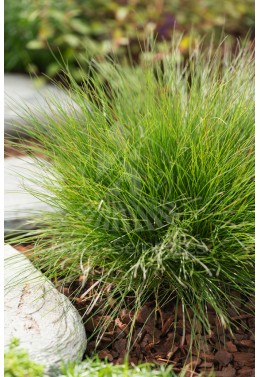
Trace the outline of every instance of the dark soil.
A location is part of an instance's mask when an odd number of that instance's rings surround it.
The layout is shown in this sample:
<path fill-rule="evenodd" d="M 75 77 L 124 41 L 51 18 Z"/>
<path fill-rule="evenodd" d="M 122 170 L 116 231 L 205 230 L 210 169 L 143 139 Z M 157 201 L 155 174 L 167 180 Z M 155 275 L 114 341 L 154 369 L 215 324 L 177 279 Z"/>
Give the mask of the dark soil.
<path fill-rule="evenodd" d="M 37 143 L 36 141 L 32 139 L 27 137 L 26 139 L 22 139 L 18 140 L 15 141 L 16 145 L 14 144 L 14 140 L 13 140 L 9 138 L 5 138 L 4 143 L 4 158 L 11 157 L 25 156 L 28 155 L 26 152 L 23 152 L 24 148 L 28 147 L 34 147 L 38 144 Z M 34 153 L 32 149 L 32 154 L 42 158 L 47 158 L 39 153 Z"/>
<path fill-rule="evenodd" d="M 19 151 L 19 150 L 12 146 L 11 142 L 9 140 L 5 140 L 4 143 L 4 158 L 11 157 L 21 156 L 24 154 Z"/>
<path fill-rule="evenodd" d="M 114 319 L 103 312 L 104 300 L 97 301 L 92 313 L 85 315 L 90 302 L 90 295 L 84 294 L 94 281 L 87 282 L 83 289 L 79 289 L 82 283 L 82 276 L 78 281 L 67 287 L 61 286 L 59 282 L 55 282 L 59 291 L 69 297 L 82 316 L 89 341 L 87 346 L 86 357 L 97 353 L 100 359 L 106 359 L 115 364 L 123 363 L 128 347 L 129 332 L 132 326 L 132 335 L 130 344 L 129 363 L 136 364 L 143 362 L 171 365 L 175 372 L 179 372 L 185 366 L 189 367 L 185 377 L 194 377 L 203 371 L 206 377 L 214 369 L 216 377 L 255 377 L 255 338 L 254 304 L 254 300 L 242 299 L 237 293 L 233 292 L 237 299 L 239 314 L 231 308 L 228 309 L 233 323 L 233 333 L 223 328 L 212 308 L 208 307 L 208 314 L 211 327 L 211 334 L 203 334 L 201 324 L 195 320 L 192 324 L 183 316 L 181 304 L 178 304 L 173 300 L 162 308 L 156 308 L 155 302 L 151 301 L 145 305 L 136 314 L 131 307 L 131 296 L 127 308 L 122 308 L 118 316 Z M 14 246 L 29 256 L 32 245 L 22 246 Z M 108 323 L 101 334 L 94 333 L 96 329 L 104 322 Z M 189 314 L 192 321 L 193 315 L 191 307 Z M 176 327 L 173 326 L 175 317 L 177 320 Z M 133 326 L 133 319 L 136 315 L 136 320 Z M 97 310 L 99 314 L 93 315 Z"/>

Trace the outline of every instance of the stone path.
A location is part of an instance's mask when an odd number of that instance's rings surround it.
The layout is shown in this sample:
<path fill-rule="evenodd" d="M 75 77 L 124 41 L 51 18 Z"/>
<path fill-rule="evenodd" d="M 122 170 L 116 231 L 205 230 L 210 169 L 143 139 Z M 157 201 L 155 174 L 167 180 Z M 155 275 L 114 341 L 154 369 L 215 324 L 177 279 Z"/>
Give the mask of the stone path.
<path fill-rule="evenodd" d="M 19 229 L 31 229 L 32 227 L 28 221 L 30 217 L 37 215 L 40 223 L 40 217 L 41 211 L 52 210 L 50 206 L 37 198 L 32 193 L 25 191 L 25 187 L 31 191 L 36 190 L 45 193 L 36 182 L 32 182 L 32 180 L 38 180 L 42 177 L 44 179 L 43 171 L 35 164 L 34 160 L 28 157 L 9 157 L 4 160 L 4 206 L 5 214 L 4 218 L 5 222 L 5 233 L 7 234 Z M 46 176 L 51 180 L 51 177 Z"/>
<path fill-rule="evenodd" d="M 26 132 L 26 128 L 28 125 L 20 119 L 20 117 L 24 109 L 28 108 L 40 116 L 43 110 L 48 113 L 51 111 L 55 110 L 55 105 L 51 106 L 47 104 L 46 99 L 51 98 L 58 99 L 61 106 L 67 109 L 73 105 L 74 109 L 78 107 L 76 105 L 64 91 L 53 85 L 48 84 L 40 88 L 37 88 L 34 81 L 28 76 L 20 74 L 4 74 L 4 88 L 5 92 L 4 103 L 4 126 L 5 134 L 10 135 L 14 134 L 17 129 L 17 124 L 24 124 L 24 132 Z"/>
<path fill-rule="evenodd" d="M 40 190 L 38 186 L 30 180 L 42 175 L 42 171 L 39 171 L 39 167 L 36 167 L 34 161 L 27 157 L 7 157 L 4 162 L 5 178 L 5 182 L 4 187 L 5 191 L 5 233 L 7 234 L 19 229 L 31 229 L 28 219 L 33 215 L 38 213 L 40 216 L 40 211 L 45 210 L 52 210 L 49 206 L 32 195 L 32 194 L 25 191 L 24 186 L 28 187 L 31 191 L 34 189 Z M 23 108 L 27 107 L 34 112 L 38 112 L 40 117 L 40 109 L 48 112 L 53 110 L 47 106 L 46 98 L 52 98 L 58 99 L 62 106 L 68 106 L 69 101 L 73 101 L 62 90 L 52 85 L 48 84 L 37 90 L 35 83 L 29 76 L 18 74 L 5 74 L 5 113 L 4 118 L 5 136 L 15 134 L 17 125 L 21 122 L 19 116 L 23 112 Z M 25 133 L 30 124 L 23 123 L 23 133 Z"/>

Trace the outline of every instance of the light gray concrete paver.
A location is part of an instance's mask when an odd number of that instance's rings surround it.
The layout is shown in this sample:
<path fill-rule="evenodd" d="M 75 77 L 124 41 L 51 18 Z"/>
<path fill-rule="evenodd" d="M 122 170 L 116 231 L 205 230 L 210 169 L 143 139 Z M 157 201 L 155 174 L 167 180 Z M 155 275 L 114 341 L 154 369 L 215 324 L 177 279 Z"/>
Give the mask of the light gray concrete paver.
<path fill-rule="evenodd" d="M 51 206 L 42 201 L 26 190 L 36 190 L 41 193 L 45 192 L 38 183 L 30 181 L 32 179 L 39 180 L 42 175 L 42 180 L 49 177 L 37 166 L 32 158 L 28 157 L 9 157 L 4 160 L 4 207 L 5 233 L 9 233 L 16 229 L 22 228 L 23 229 L 30 229 L 34 226 L 27 221 L 33 216 L 39 215 L 39 223 L 41 211 L 48 211 L 53 210 Z"/>

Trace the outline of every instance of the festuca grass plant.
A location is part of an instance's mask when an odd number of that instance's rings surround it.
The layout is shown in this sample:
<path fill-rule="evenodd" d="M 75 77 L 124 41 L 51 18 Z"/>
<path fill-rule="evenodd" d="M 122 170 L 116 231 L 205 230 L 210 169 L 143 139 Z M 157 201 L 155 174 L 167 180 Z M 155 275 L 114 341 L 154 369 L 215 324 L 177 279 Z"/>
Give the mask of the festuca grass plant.
<path fill-rule="evenodd" d="M 42 213 L 38 220 L 42 227 L 26 236 L 34 244 L 35 262 L 49 276 L 64 284 L 72 282 L 81 275 L 81 281 L 94 283 L 85 290 L 89 300 L 85 319 L 103 298 L 107 314 L 114 316 L 122 306 L 126 306 L 130 296 L 136 309 L 153 298 L 157 309 L 174 297 L 182 306 L 183 315 L 190 319 L 190 307 L 195 318 L 202 323 L 205 332 L 211 332 L 207 312 L 211 306 L 224 327 L 230 327 L 228 308 L 238 309 L 232 296 L 235 290 L 246 298 L 254 293 L 254 69 L 253 52 L 249 48 L 239 47 L 235 54 L 223 43 L 216 52 L 209 48 L 192 47 L 188 61 L 181 60 L 177 46 L 162 59 L 144 60 L 139 67 L 123 67 L 109 61 L 105 66 L 92 61 L 84 85 L 78 86 L 70 74 L 66 71 L 70 87 L 67 92 L 70 98 L 65 108 L 57 98 L 50 99 L 50 112 L 40 116 L 28 111 L 25 118 L 31 122 L 30 135 L 38 142 L 32 147 L 24 147 L 28 154 L 38 152 L 45 160 L 33 156 L 40 168 L 41 176 L 33 178 L 46 193 L 34 191 L 34 195 L 51 204 L 55 211 Z"/>

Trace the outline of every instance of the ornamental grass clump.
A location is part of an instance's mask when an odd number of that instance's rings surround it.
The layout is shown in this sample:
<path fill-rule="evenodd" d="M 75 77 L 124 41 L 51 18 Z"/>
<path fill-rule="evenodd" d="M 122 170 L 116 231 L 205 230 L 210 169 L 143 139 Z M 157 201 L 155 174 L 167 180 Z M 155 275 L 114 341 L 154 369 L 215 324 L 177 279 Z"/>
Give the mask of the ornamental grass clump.
<path fill-rule="evenodd" d="M 181 304 L 184 316 L 190 317 L 190 307 L 205 331 L 211 331 L 206 309 L 211 306 L 224 327 L 231 325 L 227 307 L 237 310 L 237 302 L 232 297 L 234 291 L 239 292 L 246 298 L 251 297 L 254 291 L 254 69 L 252 50 L 242 46 L 233 54 L 223 43 L 216 52 L 198 47 L 191 49 L 188 61 L 181 61 L 177 46 L 160 60 L 144 60 L 139 67 L 124 67 L 108 61 L 105 66 L 92 61 L 85 84 L 79 87 L 67 71 L 70 87 L 68 93 L 73 102 L 69 101 L 66 110 L 55 97 L 50 102 L 56 108 L 51 115 L 46 113 L 44 120 L 31 113 L 26 114 L 33 125 L 29 134 L 39 143 L 26 148 L 28 153 L 37 152 L 45 156 L 45 162 L 34 156 L 42 171 L 53 178 L 34 177 L 49 193 L 33 192 L 37 196 L 51 204 L 55 210 L 41 215 L 41 228 L 26 235 L 35 243 L 35 263 L 51 277 L 66 285 L 81 276 L 82 284 L 93 281 L 91 287 L 86 288 L 86 295 L 92 298 L 86 313 L 86 318 L 103 298 L 107 315 L 115 316 L 122 305 L 127 306 L 129 296 L 136 310 L 153 298 L 159 308 L 174 298 Z"/>

